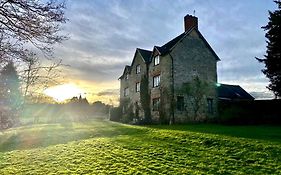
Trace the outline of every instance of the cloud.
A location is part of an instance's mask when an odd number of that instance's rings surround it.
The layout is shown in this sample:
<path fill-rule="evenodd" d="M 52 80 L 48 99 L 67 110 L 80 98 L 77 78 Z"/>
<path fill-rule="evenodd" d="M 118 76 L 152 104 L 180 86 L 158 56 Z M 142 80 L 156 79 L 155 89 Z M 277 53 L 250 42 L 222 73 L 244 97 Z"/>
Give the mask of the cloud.
<path fill-rule="evenodd" d="M 251 95 L 257 100 L 272 99 L 274 98 L 274 95 L 270 92 L 250 92 Z"/>
<path fill-rule="evenodd" d="M 152 49 L 153 45 L 161 45 L 167 42 L 183 32 L 183 18 L 187 13 L 192 14 L 194 10 L 199 19 L 199 29 L 203 35 L 222 60 L 218 64 L 218 78 L 221 83 L 233 83 L 246 85 L 248 91 L 264 91 L 268 81 L 260 71 L 264 67 L 254 57 L 262 57 L 265 52 L 266 46 L 264 32 L 260 27 L 267 23 L 268 10 L 275 9 L 274 3 L 268 3 L 268 0 L 261 0 L 257 3 L 254 1 L 228 1 L 220 0 L 212 1 L 208 0 L 202 1 L 188 0 L 184 1 L 180 0 L 150 0 L 128 1 L 116 0 L 108 2 L 103 0 L 83 0 L 79 1 L 69 0 L 67 6 L 66 14 L 70 21 L 64 27 L 64 32 L 69 34 L 70 39 L 60 45 L 56 46 L 56 56 L 63 59 L 64 63 L 71 65 L 66 74 L 75 79 L 79 79 L 90 82 L 115 82 L 122 72 L 125 65 L 131 63 L 136 48 Z"/>
<path fill-rule="evenodd" d="M 119 95 L 119 89 L 107 89 L 98 93 L 97 92 L 97 96 L 108 96 Z"/>
<path fill-rule="evenodd" d="M 89 59 L 87 60 L 86 59 L 79 61 L 71 60 L 68 62 L 71 66 L 67 68 L 68 76 L 75 78 L 75 77 L 79 79 L 84 80 L 96 82 L 107 82 L 115 80 L 117 80 L 122 73 L 122 72 L 124 65 L 130 63 L 128 62 L 117 62 L 113 61 L 111 62 L 107 61 L 101 62 L 102 60 L 97 61 L 93 61 Z"/>

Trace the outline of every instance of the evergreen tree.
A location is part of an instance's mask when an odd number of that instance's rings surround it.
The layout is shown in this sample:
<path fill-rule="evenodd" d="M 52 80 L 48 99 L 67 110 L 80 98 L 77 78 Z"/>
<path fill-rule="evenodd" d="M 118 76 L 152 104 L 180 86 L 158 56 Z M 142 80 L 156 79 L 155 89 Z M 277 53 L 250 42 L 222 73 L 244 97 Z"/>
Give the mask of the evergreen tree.
<path fill-rule="evenodd" d="M 275 95 L 276 99 L 281 97 L 281 1 L 279 0 L 273 1 L 278 5 L 278 9 L 273 12 L 269 11 L 269 21 L 267 25 L 262 27 L 267 32 L 265 36 L 267 39 L 267 50 L 265 55 L 263 56 L 266 58 L 262 59 L 256 58 L 259 62 L 261 62 L 265 64 L 265 68 L 261 71 L 269 78 L 270 82 L 269 86 L 267 88 L 272 91 Z"/>
<path fill-rule="evenodd" d="M 18 75 L 13 63 L 11 62 L 10 62 L 1 70 L 0 75 L 0 97 L 2 105 L 6 107 L 0 111 L 1 113 L 1 119 L 5 119 L 8 123 L 1 123 L 1 125 L 5 125 L 7 127 L 11 127 L 11 126 L 16 124 L 19 122 L 19 118 L 18 118 L 22 103 L 22 98 L 20 90 L 20 83 Z"/>

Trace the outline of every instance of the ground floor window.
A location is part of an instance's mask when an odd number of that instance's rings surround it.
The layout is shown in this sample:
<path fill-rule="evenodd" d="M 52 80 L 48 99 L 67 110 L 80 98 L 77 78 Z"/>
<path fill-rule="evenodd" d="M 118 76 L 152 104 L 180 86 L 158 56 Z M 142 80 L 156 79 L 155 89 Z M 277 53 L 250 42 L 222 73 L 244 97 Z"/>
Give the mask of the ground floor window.
<path fill-rule="evenodd" d="M 184 111 L 184 97 L 182 96 L 177 96 L 177 101 L 176 106 L 178 111 Z"/>
<path fill-rule="evenodd" d="M 213 114 L 214 113 L 213 108 L 213 99 L 212 98 L 208 98 L 207 101 L 208 108 L 208 112 L 209 114 Z"/>
<path fill-rule="evenodd" d="M 153 111 L 159 111 L 160 103 L 160 98 L 154 98 L 152 101 L 153 109 L 152 107 Z"/>

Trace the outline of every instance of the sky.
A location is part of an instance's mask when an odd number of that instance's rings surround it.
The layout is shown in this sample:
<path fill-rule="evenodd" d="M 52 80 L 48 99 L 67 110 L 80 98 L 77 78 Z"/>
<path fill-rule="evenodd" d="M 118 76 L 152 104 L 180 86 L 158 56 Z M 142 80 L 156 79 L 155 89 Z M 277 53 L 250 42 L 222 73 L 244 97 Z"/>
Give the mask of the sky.
<path fill-rule="evenodd" d="M 55 57 L 62 59 L 64 63 L 71 66 L 64 68 L 64 78 L 62 83 L 70 84 L 80 89 L 83 96 L 85 96 L 91 101 L 100 100 L 107 103 L 118 100 L 119 96 L 119 83 L 118 78 L 122 73 L 125 65 L 130 65 L 134 55 L 136 48 L 140 48 L 152 50 L 154 45 L 163 45 L 175 37 L 184 32 L 183 19 L 186 14 L 197 15 L 199 22 L 199 30 L 217 54 L 221 60 L 218 64 L 218 83 L 233 84 L 239 85 L 249 92 L 257 98 L 272 97 L 272 95 L 266 88 L 268 81 L 261 71 L 265 67 L 254 58 L 256 57 L 262 58 L 265 53 L 266 47 L 265 31 L 260 28 L 268 23 L 268 10 L 273 10 L 277 8 L 276 4 L 270 0 L 192 0 L 80 0 L 67 0 L 66 16 L 69 20 L 66 24 L 62 26 L 62 31 L 68 35 L 70 39 L 60 44 L 55 46 Z"/>

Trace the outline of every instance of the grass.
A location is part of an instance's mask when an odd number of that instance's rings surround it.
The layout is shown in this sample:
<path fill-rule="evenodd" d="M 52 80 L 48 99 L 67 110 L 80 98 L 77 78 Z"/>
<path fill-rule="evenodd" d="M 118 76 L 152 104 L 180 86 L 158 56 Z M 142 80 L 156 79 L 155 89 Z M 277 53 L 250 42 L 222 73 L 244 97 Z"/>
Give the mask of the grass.
<path fill-rule="evenodd" d="M 243 125 L 244 126 L 229 125 L 207 124 L 192 124 L 188 125 L 173 125 L 169 126 L 161 125 L 157 125 L 149 126 L 153 128 L 164 129 L 174 130 L 187 131 L 205 133 L 216 134 L 228 136 L 247 138 L 260 140 L 276 142 L 281 143 L 281 127 L 279 126 L 260 125 L 256 126 L 251 125 L 247 126 Z"/>
<path fill-rule="evenodd" d="M 0 134 L 0 174 L 281 174 L 281 154 L 280 127 L 260 126 L 242 127 L 211 125 L 189 125 L 167 126 L 153 126 L 147 127 L 126 125 L 112 122 L 98 120 L 85 123 L 72 123 L 28 126 L 9 130 L 4 133 Z"/>

